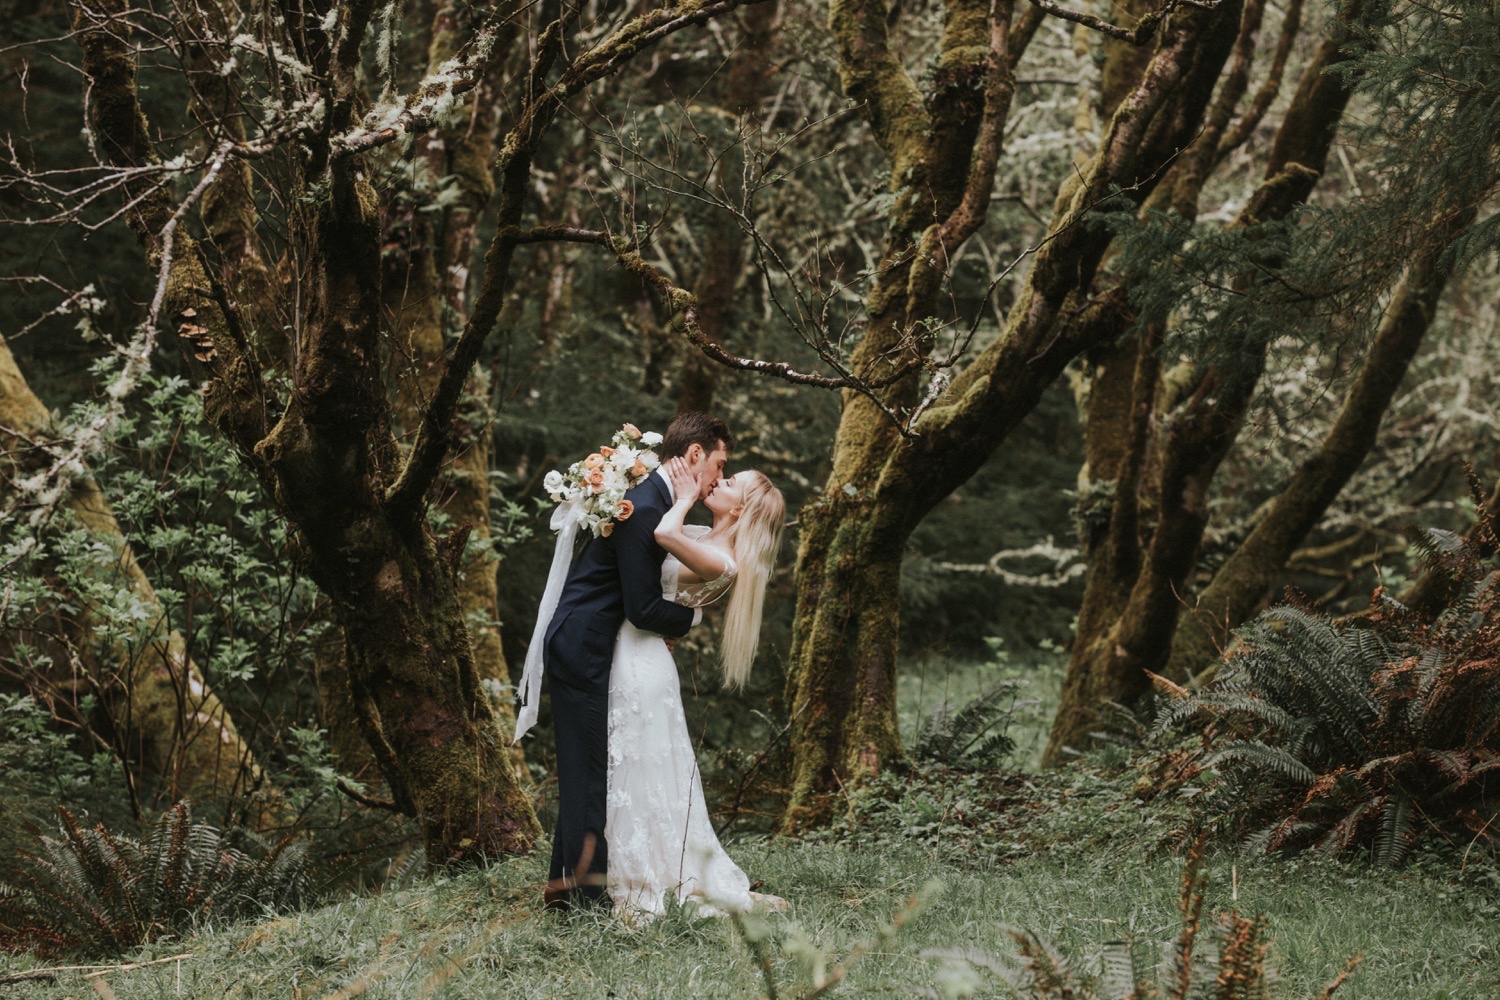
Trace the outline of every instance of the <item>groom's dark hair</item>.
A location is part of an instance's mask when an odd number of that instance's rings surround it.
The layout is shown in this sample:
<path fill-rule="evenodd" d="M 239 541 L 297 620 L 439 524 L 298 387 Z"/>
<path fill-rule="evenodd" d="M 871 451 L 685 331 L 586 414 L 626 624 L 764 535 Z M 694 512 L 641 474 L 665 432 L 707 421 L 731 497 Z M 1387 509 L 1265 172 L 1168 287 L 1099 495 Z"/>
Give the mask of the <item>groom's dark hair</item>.
<path fill-rule="evenodd" d="M 700 444 L 706 452 L 712 452 L 721 441 L 728 452 L 733 450 L 736 442 L 733 434 L 722 420 L 707 413 L 696 411 L 687 411 L 677 415 L 668 426 L 662 440 L 661 456 L 664 460 L 685 455 L 692 444 Z"/>

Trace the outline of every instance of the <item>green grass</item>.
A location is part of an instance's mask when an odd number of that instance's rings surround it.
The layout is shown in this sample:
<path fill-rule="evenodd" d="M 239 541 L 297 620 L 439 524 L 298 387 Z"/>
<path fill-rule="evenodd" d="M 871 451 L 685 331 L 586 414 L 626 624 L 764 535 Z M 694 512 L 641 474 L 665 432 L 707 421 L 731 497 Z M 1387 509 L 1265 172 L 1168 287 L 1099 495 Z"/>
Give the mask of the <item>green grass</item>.
<path fill-rule="evenodd" d="M 1183 840 L 1194 788 L 1142 801 L 1135 768 L 1080 768 L 1022 778 L 938 769 L 918 775 L 889 774 L 851 810 L 852 825 L 808 841 L 746 839 L 730 845 L 731 853 L 765 890 L 790 899 L 792 912 L 752 922 L 780 998 L 807 996 L 815 977 L 838 968 L 853 948 L 864 953 L 825 997 L 1010 996 L 997 981 L 928 952 L 958 949 L 997 956 L 1014 955 L 1007 927 L 1027 928 L 1050 940 L 1085 972 L 1095 970 L 1105 944 L 1127 938 L 1168 950 L 1176 937 L 1182 861 L 1160 847 Z M 479 872 L 429 879 L 378 895 L 346 899 L 320 909 L 202 930 L 181 940 L 158 942 L 103 969 L 59 970 L 51 981 L 3 982 L 9 973 L 75 964 L 0 953 L 0 996 L 19 998 L 298 998 L 758 997 L 768 995 L 759 959 L 735 925 L 676 912 L 640 928 L 594 914 L 563 919 L 540 906 L 546 844 L 536 854 Z M 1456 860 L 1424 856 L 1401 870 L 1375 869 L 1361 862 L 1240 856 L 1222 851 L 1210 856 L 1207 914 L 1230 909 L 1268 917 L 1281 998 L 1312 997 L 1358 952 L 1364 963 L 1336 996 L 1369 1000 L 1449 1000 L 1500 997 L 1500 876 L 1487 860 L 1458 873 Z M 1060 672 L 1057 657 L 1022 666 L 1001 655 L 981 665 L 916 664 L 900 681 L 902 724 L 906 734 L 945 699 L 958 706 L 1002 678 L 1020 682 L 1010 721 L 1020 760 L 1034 760 L 1042 746 Z M 879 934 L 903 911 L 910 919 L 888 936 Z"/>
<path fill-rule="evenodd" d="M 1007 732 L 1016 743 L 1015 762 L 1022 770 L 1031 771 L 1038 769 L 1058 699 L 1067 655 L 1060 650 L 1030 652 L 1024 660 L 1013 656 L 996 640 L 991 640 L 996 653 L 988 660 L 967 663 L 941 657 L 922 657 L 898 674 L 897 703 L 900 731 L 907 740 L 917 733 L 922 720 L 946 704 L 956 710 L 1001 681 L 1015 684 Z"/>
<path fill-rule="evenodd" d="M 348 900 L 319 910 L 204 931 L 180 941 L 160 942 L 122 961 L 135 964 L 185 953 L 180 961 L 108 971 L 101 977 L 119 1000 L 170 997 L 556 997 L 755 997 L 766 992 L 757 962 L 732 924 L 675 913 L 639 929 L 593 915 L 563 919 L 542 910 L 535 887 L 544 874 L 541 854 L 478 872 L 428 881 L 380 896 Z M 801 996 L 808 986 L 810 958 L 834 965 L 935 879 L 944 885 L 902 929 L 854 963 L 846 981 L 825 995 L 908 997 L 945 981 L 945 960 L 923 956 L 923 949 L 960 948 L 1007 954 L 1006 925 L 1035 929 L 1087 967 L 1105 942 L 1127 937 L 1166 944 L 1176 936 L 1180 862 L 1172 857 L 1146 858 L 1129 846 L 1084 857 L 1040 855 L 999 866 L 953 865 L 911 848 L 862 849 L 854 845 L 759 842 L 736 845 L 734 853 L 748 871 L 794 903 L 791 915 L 768 917 L 768 952 L 781 996 Z M 1311 996 L 1357 951 L 1365 962 L 1338 996 L 1382 1000 L 1500 996 L 1494 887 L 1466 886 L 1415 868 L 1389 873 L 1350 863 L 1235 859 L 1223 854 L 1211 861 L 1208 911 L 1228 909 L 1236 885 L 1240 912 L 1267 914 L 1275 941 L 1272 957 L 1288 997 Z M 93 995 L 87 969 L 59 972 L 54 983 L 10 984 L 8 997 L 63 998 Z M 41 964 L 29 957 L 0 957 L 0 976 Z M 1009 995 L 989 981 L 976 996 Z"/>

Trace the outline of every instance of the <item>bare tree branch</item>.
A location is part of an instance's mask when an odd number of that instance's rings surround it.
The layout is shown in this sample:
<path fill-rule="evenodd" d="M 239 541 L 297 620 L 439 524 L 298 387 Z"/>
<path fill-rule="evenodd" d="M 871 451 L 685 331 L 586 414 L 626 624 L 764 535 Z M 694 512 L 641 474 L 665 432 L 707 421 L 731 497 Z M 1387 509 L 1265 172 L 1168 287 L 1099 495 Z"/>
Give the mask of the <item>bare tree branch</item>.
<path fill-rule="evenodd" d="M 1140 18 L 1132 28 L 1122 28 L 1094 15 L 1078 12 L 1062 7 L 1051 0 L 1029 0 L 1032 4 L 1051 15 L 1095 30 L 1109 36 L 1137 46 L 1145 44 L 1162 21 L 1178 6 L 1192 6 L 1207 10 L 1213 10 L 1221 0 L 1170 0 L 1159 10 L 1150 12 Z"/>

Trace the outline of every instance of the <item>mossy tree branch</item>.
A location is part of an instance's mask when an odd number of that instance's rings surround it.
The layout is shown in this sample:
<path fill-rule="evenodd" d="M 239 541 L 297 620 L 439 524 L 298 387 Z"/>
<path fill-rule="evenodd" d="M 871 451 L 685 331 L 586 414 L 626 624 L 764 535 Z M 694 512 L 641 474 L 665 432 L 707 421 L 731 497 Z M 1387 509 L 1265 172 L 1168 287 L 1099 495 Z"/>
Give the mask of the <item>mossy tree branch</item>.
<path fill-rule="evenodd" d="M 463 390 L 485 340 L 495 326 L 512 283 L 511 268 L 521 231 L 520 224 L 527 199 L 532 157 L 565 102 L 649 46 L 675 32 L 762 0 L 712 0 L 653 10 L 636 16 L 572 61 L 553 85 L 545 83 L 559 54 L 568 22 L 560 19 L 543 32 L 523 103 L 502 143 L 497 163 L 500 180 L 496 233 L 486 251 L 484 276 L 470 315 L 446 361 L 407 458 L 386 497 L 386 507 L 398 521 L 414 521 L 453 444 L 453 421 Z"/>
<path fill-rule="evenodd" d="M 918 509 L 924 512 L 969 476 L 989 450 L 973 448 L 979 441 L 998 441 L 1031 407 L 1071 359 L 1091 345 L 1083 337 L 1110 327 L 1068 322 L 1083 305 L 1064 316 L 1064 305 L 1071 296 L 1085 296 L 1112 237 L 1104 227 L 1084 225 L 1084 218 L 1116 190 L 1137 204 L 1149 194 L 1175 156 L 1191 139 L 1231 45 L 1237 9 L 1225 5 L 1213 11 L 1188 10 L 1169 22 L 1162 42 L 1137 84 L 1115 112 L 1097 153 L 1059 195 L 1059 209 L 1033 262 L 1032 272 L 1000 338 L 957 376 L 946 398 L 923 416 L 916 429 L 921 439 L 894 461 L 920 461 L 925 455 L 976 456 L 943 466 L 947 471 L 923 488 Z"/>
<path fill-rule="evenodd" d="M 833 472 L 821 495 L 804 509 L 797 574 L 799 597 L 787 696 L 798 721 L 794 729 L 794 786 L 784 828 L 791 830 L 819 821 L 835 788 L 871 774 L 900 751 L 893 710 L 899 556 L 912 529 L 933 506 L 973 473 L 1091 338 L 1117 334 L 1124 296 L 1105 292 L 1089 300 L 1089 286 L 1111 236 L 1083 222 L 1090 211 L 1121 187 L 1129 197 L 1143 198 L 1187 139 L 1229 51 L 1237 8 L 1187 12 L 1170 19 L 1152 61 L 1114 113 L 1099 151 L 1061 191 L 1053 224 L 1032 259 L 1032 271 L 995 345 L 980 353 L 912 426 L 913 438 L 905 442 L 872 402 L 848 393 L 834 451 Z M 997 5 L 982 37 L 970 40 L 972 83 L 988 99 L 969 108 L 971 141 L 964 159 L 896 200 L 880 275 L 866 302 L 870 327 L 853 354 L 858 371 L 925 351 L 913 321 L 934 317 L 937 255 L 913 253 L 916 234 L 929 232 L 933 249 L 973 231 L 999 158 L 991 141 L 1005 117 L 1012 68 L 1036 22 L 1002 16 Z M 835 23 L 844 57 L 885 32 L 884 24 Z M 893 176 L 893 184 L 908 185 L 930 147 L 900 153 L 916 168 Z M 914 385 L 894 387 L 880 402 L 915 407 Z M 858 65 L 845 73 L 870 91 L 879 88 Z M 876 134 L 892 133 L 873 106 L 869 111 Z M 885 84 L 885 93 L 899 92 L 899 82 Z"/>
<path fill-rule="evenodd" d="M 1118 543 L 1124 534 L 1140 538 L 1136 560 L 1102 565 L 1086 590 L 1079 621 L 1091 627 L 1079 630 L 1064 681 L 1064 692 L 1043 759 L 1051 765 L 1063 763 L 1069 750 L 1087 744 L 1095 724 L 1095 710 L 1104 702 L 1129 703 L 1150 689 L 1149 672 L 1161 672 L 1167 660 L 1184 590 L 1208 522 L 1210 487 L 1219 467 L 1239 433 L 1265 364 L 1268 342 L 1262 337 L 1237 356 L 1233 365 L 1207 364 L 1171 376 L 1182 392 L 1164 393 L 1159 376 L 1132 388 L 1128 413 L 1157 413 L 1156 433 L 1121 444 L 1132 451 L 1113 460 L 1132 481 L 1113 483 L 1118 500 L 1110 509 L 1110 536 Z M 1237 228 L 1284 219 L 1307 199 L 1324 166 L 1336 127 L 1352 93 L 1353 75 L 1328 71 L 1352 55 L 1342 23 L 1325 39 L 1306 68 L 1296 97 L 1266 158 L 1265 179 L 1234 223 Z M 1190 152 L 1167 198 L 1175 209 L 1196 215 L 1198 196 L 1231 111 L 1226 95 L 1211 109 L 1204 149 Z M 1150 335 L 1120 346 L 1127 356 L 1155 351 Z M 1274 273 L 1281 262 L 1263 254 L 1256 273 Z M 1233 280 L 1248 293 L 1254 276 L 1245 273 Z M 1091 475 L 1108 474 L 1092 463 L 1110 461 L 1091 452 Z M 1226 84 L 1243 94 L 1243 80 Z M 1141 523 L 1142 509 L 1150 509 L 1149 523 Z"/>

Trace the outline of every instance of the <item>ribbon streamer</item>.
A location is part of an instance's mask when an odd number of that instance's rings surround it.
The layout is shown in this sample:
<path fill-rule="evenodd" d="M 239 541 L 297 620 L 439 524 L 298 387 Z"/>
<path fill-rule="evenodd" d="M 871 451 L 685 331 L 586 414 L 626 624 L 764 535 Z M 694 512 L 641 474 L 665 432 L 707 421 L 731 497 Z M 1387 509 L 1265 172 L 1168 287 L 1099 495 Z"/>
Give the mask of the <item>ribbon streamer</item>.
<path fill-rule="evenodd" d="M 520 707 L 518 711 L 514 742 L 518 742 L 536 722 L 539 708 L 543 670 L 543 654 L 546 632 L 557 606 L 570 569 L 578 530 L 586 515 L 582 500 L 571 500 L 558 505 L 551 518 L 551 528 L 558 534 L 550 571 L 540 604 L 519 687 Z"/>

